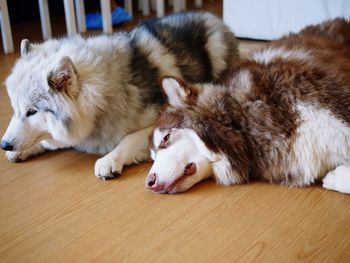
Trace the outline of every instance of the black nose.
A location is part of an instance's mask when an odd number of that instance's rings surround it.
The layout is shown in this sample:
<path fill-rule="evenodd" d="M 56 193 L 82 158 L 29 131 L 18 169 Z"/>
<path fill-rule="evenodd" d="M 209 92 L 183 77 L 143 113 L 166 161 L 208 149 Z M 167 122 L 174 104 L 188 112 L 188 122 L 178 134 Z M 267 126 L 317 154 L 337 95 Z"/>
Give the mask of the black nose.
<path fill-rule="evenodd" d="M 13 146 L 9 143 L 5 141 L 2 141 L 1 144 L 1 148 L 6 151 L 11 151 L 13 150 Z"/>

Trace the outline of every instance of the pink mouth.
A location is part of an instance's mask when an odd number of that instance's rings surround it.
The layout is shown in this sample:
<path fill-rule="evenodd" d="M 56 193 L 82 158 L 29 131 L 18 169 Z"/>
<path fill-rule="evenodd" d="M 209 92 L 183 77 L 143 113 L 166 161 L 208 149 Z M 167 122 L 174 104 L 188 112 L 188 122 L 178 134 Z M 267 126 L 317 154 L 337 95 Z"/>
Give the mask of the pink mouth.
<path fill-rule="evenodd" d="M 154 186 L 150 187 L 146 185 L 147 188 L 155 192 L 155 193 L 164 194 L 174 194 L 180 192 L 182 192 L 180 185 L 178 184 L 182 183 L 178 181 L 180 180 L 176 180 L 167 184 L 157 184 Z"/>

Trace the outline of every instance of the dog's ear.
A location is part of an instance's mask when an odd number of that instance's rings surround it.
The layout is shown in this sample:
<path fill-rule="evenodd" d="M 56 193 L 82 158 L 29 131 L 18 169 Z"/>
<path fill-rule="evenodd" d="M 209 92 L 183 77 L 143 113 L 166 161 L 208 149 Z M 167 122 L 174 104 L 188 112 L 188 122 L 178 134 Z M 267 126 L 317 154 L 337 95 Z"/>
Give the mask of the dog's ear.
<path fill-rule="evenodd" d="M 161 79 L 161 85 L 164 92 L 166 96 L 166 100 L 169 105 L 176 107 L 185 107 L 188 103 L 187 104 L 188 99 L 191 94 L 191 90 L 184 81 L 181 80 L 176 78 L 170 77 L 165 77 Z"/>
<path fill-rule="evenodd" d="M 60 61 L 57 67 L 54 71 L 50 72 L 48 76 L 48 84 L 51 89 L 58 91 L 67 93 L 69 95 L 76 95 L 78 91 L 77 82 L 77 75 L 72 61 L 69 56 L 64 56 Z"/>
<path fill-rule="evenodd" d="M 21 57 L 25 56 L 30 50 L 32 46 L 29 41 L 28 39 L 23 39 L 21 42 L 20 47 L 20 51 Z"/>

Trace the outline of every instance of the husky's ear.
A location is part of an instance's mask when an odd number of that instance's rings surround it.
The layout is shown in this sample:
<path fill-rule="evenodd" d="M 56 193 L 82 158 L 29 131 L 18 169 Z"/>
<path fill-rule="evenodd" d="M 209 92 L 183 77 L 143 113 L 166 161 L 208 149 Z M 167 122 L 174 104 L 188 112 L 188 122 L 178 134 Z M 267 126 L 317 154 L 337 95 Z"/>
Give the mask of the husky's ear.
<path fill-rule="evenodd" d="M 25 56 L 30 51 L 31 47 L 31 45 L 28 39 L 23 39 L 21 42 L 20 47 L 20 51 L 21 57 Z"/>
<path fill-rule="evenodd" d="M 48 84 L 50 88 L 58 91 L 67 93 L 69 95 L 76 95 L 78 91 L 77 82 L 77 75 L 72 61 L 68 56 L 64 56 L 60 61 L 57 68 L 53 71 L 49 73 L 48 78 Z"/>
<path fill-rule="evenodd" d="M 184 82 L 178 79 L 170 77 L 163 77 L 161 81 L 161 85 L 167 98 L 166 100 L 169 105 L 176 107 L 185 107 L 187 103 L 186 102 L 188 98 L 191 93 L 191 91 Z"/>

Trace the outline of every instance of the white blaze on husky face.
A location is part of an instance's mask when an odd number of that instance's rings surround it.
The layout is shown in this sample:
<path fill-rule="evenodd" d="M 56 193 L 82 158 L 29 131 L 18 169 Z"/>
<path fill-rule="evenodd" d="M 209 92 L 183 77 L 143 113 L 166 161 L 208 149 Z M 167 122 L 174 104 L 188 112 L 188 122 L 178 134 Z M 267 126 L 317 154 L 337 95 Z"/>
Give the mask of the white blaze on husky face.
<path fill-rule="evenodd" d="M 212 162 L 214 161 L 211 153 L 193 130 L 189 129 L 173 129 L 166 131 L 161 131 L 157 128 L 153 134 L 153 141 L 154 149 L 151 150 L 151 156 L 155 161 L 146 180 L 146 187 L 158 193 L 174 193 L 186 191 L 195 184 L 211 176 L 212 174 Z"/>

